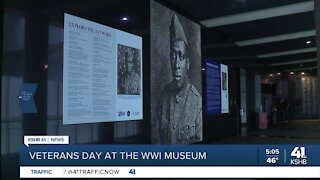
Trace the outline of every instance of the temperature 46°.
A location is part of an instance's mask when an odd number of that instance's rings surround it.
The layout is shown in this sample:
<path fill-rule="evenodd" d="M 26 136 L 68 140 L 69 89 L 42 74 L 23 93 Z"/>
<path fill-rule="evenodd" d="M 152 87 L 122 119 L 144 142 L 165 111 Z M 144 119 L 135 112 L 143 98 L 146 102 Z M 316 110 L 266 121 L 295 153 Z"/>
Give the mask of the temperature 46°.
<path fill-rule="evenodd" d="M 279 158 L 277 157 L 268 157 L 266 161 L 267 163 L 272 164 L 276 164 L 278 162 Z"/>

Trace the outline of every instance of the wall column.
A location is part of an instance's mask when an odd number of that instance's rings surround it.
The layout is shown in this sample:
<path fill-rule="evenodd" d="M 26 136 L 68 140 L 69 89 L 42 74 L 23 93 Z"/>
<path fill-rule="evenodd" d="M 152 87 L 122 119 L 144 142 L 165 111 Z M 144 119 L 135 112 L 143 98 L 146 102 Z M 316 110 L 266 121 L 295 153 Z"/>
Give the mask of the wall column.
<path fill-rule="evenodd" d="M 318 94 L 318 116 L 320 120 L 320 87 L 320 0 L 314 0 L 315 6 L 314 4 L 315 10 L 315 20 L 317 36 L 316 38 L 317 50 L 317 58 L 318 58 L 317 62 L 318 62 L 317 64 L 318 68 L 317 66 L 318 74 L 317 72 L 318 77 L 317 86 L 317 93 L 315 94 Z"/>

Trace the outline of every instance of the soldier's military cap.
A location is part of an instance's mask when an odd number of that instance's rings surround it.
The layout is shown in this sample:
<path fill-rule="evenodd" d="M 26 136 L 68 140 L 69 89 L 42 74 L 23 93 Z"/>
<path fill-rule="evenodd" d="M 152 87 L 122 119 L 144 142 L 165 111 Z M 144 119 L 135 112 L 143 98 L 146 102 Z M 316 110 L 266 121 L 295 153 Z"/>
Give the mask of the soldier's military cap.
<path fill-rule="evenodd" d="M 181 40 L 184 41 L 187 46 L 188 46 L 187 38 L 186 37 L 183 27 L 180 22 L 176 14 L 174 14 L 171 21 L 170 28 L 170 41 L 172 42 L 177 40 Z"/>

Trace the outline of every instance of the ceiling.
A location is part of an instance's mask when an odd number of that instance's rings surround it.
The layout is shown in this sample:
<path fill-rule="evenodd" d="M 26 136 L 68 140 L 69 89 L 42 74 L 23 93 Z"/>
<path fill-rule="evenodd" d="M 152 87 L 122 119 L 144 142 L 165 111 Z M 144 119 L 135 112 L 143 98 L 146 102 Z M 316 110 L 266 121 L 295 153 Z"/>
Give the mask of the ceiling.
<path fill-rule="evenodd" d="M 301 70 L 316 69 L 317 64 L 316 59 L 316 38 L 314 8 L 314 0 L 158 0 L 202 25 L 202 54 L 203 58 L 213 58 L 232 66 L 249 66 L 264 71 L 282 71 Z M 308 41 L 312 42 L 309 44 L 305 43 Z"/>
<path fill-rule="evenodd" d="M 174 10 L 198 23 L 202 25 L 202 57 L 215 59 L 230 66 L 250 67 L 257 71 L 268 72 L 277 71 L 306 70 L 310 69 L 315 70 L 317 65 L 316 48 L 314 4 L 314 0 L 155 0 Z M 104 1 L 98 0 L 86 0 L 68 1 L 54 0 L 48 1 L 34 0 L 30 2 L 22 0 L 6 0 L 4 5 L 33 12 L 41 10 L 41 14 L 49 14 L 50 16 L 62 18 L 65 11 L 104 24 L 123 30 L 131 29 L 141 29 L 145 32 L 144 28 L 149 24 L 144 19 L 148 5 L 143 1 L 123 0 L 119 1 L 113 0 Z M 132 14 L 136 14 L 135 21 L 131 21 L 126 24 L 111 19 L 118 19 L 124 12 L 128 12 Z M 312 43 L 306 44 L 307 40 Z"/>

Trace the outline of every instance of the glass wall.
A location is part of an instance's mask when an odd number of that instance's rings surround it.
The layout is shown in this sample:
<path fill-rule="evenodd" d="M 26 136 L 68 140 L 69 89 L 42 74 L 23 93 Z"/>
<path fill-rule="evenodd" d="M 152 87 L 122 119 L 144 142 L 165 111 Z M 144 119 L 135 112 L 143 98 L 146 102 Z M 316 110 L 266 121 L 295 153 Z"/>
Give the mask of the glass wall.
<path fill-rule="evenodd" d="M 98 123 L 75 125 L 62 125 L 62 105 L 63 51 L 63 14 L 67 13 L 143 37 L 143 45 L 149 44 L 149 5 L 148 1 L 141 1 L 123 0 L 120 2 L 115 0 L 105 1 L 52 1 L 4 1 L 3 42 L 2 76 L 1 99 L 1 163 L 4 168 L 2 175 L 3 179 L 18 179 L 18 156 L 19 149 L 23 142 L 23 136 L 28 134 L 37 135 L 69 135 L 71 144 L 92 143 L 145 143 L 145 137 L 142 125 L 144 122 L 135 121 L 106 123 Z M 37 87 L 34 98 L 37 113 L 23 113 L 18 96 L 24 83 L 29 83 L 37 85 Z M 143 59 L 148 59 L 148 50 L 145 51 Z M 121 20 L 125 15 L 129 19 L 126 21 Z"/>

